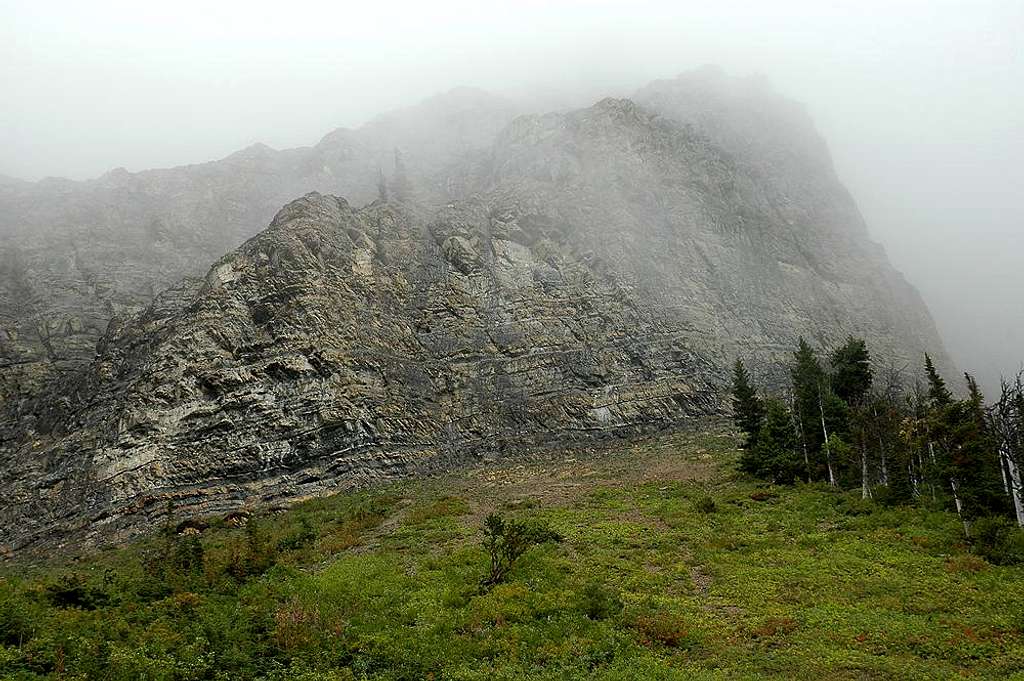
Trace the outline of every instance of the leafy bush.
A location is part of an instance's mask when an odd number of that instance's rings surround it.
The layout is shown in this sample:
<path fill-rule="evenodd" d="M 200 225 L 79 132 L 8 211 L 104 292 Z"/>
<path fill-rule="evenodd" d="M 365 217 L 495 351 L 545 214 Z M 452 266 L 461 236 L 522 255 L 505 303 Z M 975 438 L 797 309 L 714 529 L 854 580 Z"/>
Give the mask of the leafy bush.
<path fill-rule="evenodd" d="M 989 562 L 998 565 L 1014 565 L 1024 563 L 1024 532 L 1008 519 L 1001 516 L 987 516 L 976 520 L 972 525 L 971 531 L 974 550 Z"/>
<path fill-rule="evenodd" d="M 639 635 L 640 643 L 645 646 L 660 645 L 672 648 L 690 648 L 694 642 L 689 627 L 677 614 L 661 610 L 653 610 L 639 615 L 634 622 L 633 626 Z"/>
<path fill-rule="evenodd" d="M 44 587 L 44 594 L 47 601 L 52 605 L 59 608 L 79 608 L 85 610 L 93 610 L 107 604 L 109 600 L 107 594 L 89 584 L 83 575 L 76 573 L 64 574 Z"/>
<path fill-rule="evenodd" d="M 708 514 L 715 513 L 717 509 L 716 503 L 712 497 L 705 495 L 695 500 L 694 507 L 699 513 Z"/>
<path fill-rule="evenodd" d="M 23 596 L 11 594 L 0 598 L 0 646 L 20 646 L 32 638 L 34 632 L 33 617 L 29 609 L 29 605 Z"/>
<path fill-rule="evenodd" d="M 485 539 L 484 543 L 490 558 L 490 571 L 483 581 L 483 585 L 489 587 L 503 582 L 518 559 L 532 546 L 549 542 L 557 542 L 562 540 L 558 534 L 548 528 L 515 520 L 507 520 L 499 514 L 493 513 L 486 518 L 484 529 Z"/>
<path fill-rule="evenodd" d="M 300 549 L 312 543 L 316 539 L 317 535 L 313 528 L 312 523 L 308 516 L 302 515 L 299 520 L 299 526 L 295 532 L 281 539 L 278 543 L 278 549 L 283 551 Z"/>
<path fill-rule="evenodd" d="M 618 615 L 623 609 L 623 603 L 617 592 L 605 586 L 599 582 L 588 582 L 582 591 L 581 608 L 584 614 L 591 620 L 604 620 Z"/>

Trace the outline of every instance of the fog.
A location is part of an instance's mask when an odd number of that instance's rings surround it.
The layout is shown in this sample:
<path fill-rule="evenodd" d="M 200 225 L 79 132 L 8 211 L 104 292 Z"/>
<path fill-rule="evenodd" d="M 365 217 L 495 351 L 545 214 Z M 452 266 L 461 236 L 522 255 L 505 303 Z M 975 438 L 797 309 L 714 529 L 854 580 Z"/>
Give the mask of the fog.
<path fill-rule="evenodd" d="M 648 81 L 713 62 L 733 75 L 765 74 L 779 92 L 805 103 L 831 148 L 838 173 L 856 197 L 872 233 L 925 298 L 955 361 L 978 374 L 990 391 L 1000 375 L 1015 372 L 1024 356 L 1024 228 L 1018 194 L 1024 187 L 1024 2 L 946 2 L 766 3 L 576 3 L 516 2 L 494 7 L 479 2 L 379 3 L 237 2 L 0 2 L 0 173 L 31 180 L 53 175 L 85 179 L 122 165 L 132 171 L 219 158 L 259 140 L 277 148 L 312 144 L 332 128 L 358 125 L 373 115 L 460 85 L 473 85 L 513 98 L 529 108 L 583 105 L 606 95 L 627 95 Z"/>

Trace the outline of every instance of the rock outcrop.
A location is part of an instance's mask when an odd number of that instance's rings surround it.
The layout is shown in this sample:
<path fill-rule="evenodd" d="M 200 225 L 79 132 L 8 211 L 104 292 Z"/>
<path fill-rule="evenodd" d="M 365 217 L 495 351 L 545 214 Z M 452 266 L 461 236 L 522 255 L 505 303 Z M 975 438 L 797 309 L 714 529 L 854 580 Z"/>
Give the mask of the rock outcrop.
<path fill-rule="evenodd" d="M 264 145 L 255 145 L 215 162 L 135 173 L 117 169 L 86 183 L 51 178 L 37 183 L 0 182 L 0 403 L 35 393 L 51 379 L 71 374 L 93 358 L 96 344 L 111 318 L 140 311 L 160 291 L 186 276 L 201 276 L 213 261 L 263 229 L 283 204 L 312 190 L 342 194 L 359 205 L 377 198 L 382 175 L 394 186 L 396 154 L 402 159 L 402 173 L 417 187 L 417 198 L 429 205 L 444 203 L 462 192 L 464 171 L 514 115 L 515 109 L 502 99 L 465 87 L 433 98 L 417 106 L 378 117 L 357 130 L 337 129 L 312 147 L 276 151 Z"/>
<path fill-rule="evenodd" d="M 487 454 L 499 455 L 526 445 L 602 433 L 630 433 L 721 410 L 714 365 L 685 344 L 674 324 L 604 271 L 544 234 L 545 225 L 511 211 L 491 216 L 481 203 L 448 209 L 427 227 L 395 205 L 378 202 L 359 211 L 335 196 L 311 194 L 284 207 L 269 229 L 214 265 L 202 282 L 186 282 L 162 295 L 143 314 L 112 326 L 101 343 L 98 357 L 55 402 L 22 420 L 32 433 L 24 446 L 5 459 L 3 542 L 16 545 L 69 532 L 85 537 L 116 536 L 119 531 L 144 525 L 167 510 L 203 514 L 453 465 Z"/>
<path fill-rule="evenodd" d="M 0 543 L 11 548 L 132 533 L 167 513 L 201 515 L 450 466 L 536 444 L 669 427 L 700 415 L 721 413 L 729 364 L 740 355 L 767 381 L 801 334 L 826 347 L 853 333 L 866 338 L 878 362 L 911 363 L 927 348 L 942 358 L 941 345 L 924 305 L 869 237 L 855 205 L 836 178 L 826 149 L 801 109 L 757 87 L 704 73 L 652 84 L 633 99 L 609 99 L 570 113 L 519 116 L 498 133 L 485 124 L 468 148 L 446 156 L 440 147 L 423 156 L 439 160 L 407 174 L 397 167 L 387 195 L 357 208 L 379 192 L 370 184 L 350 200 L 313 192 L 280 209 L 269 228 L 215 263 L 203 278 L 184 280 L 159 294 L 140 312 L 112 317 L 91 361 L 78 363 L 56 386 L 8 403 L 0 463 Z M 32 288 L 15 266 L 12 286 Z M 107 275 L 104 281 L 131 282 L 131 272 Z M 161 251 L 141 249 L 139 262 Z"/>

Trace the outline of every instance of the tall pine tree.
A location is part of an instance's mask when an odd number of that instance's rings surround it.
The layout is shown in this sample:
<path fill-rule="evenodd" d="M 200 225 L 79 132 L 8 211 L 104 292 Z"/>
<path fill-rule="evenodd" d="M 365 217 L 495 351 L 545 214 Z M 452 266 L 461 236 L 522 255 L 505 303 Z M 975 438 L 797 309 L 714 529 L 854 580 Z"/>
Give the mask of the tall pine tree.
<path fill-rule="evenodd" d="M 830 356 L 832 371 L 830 384 L 836 396 L 848 406 L 848 419 L 843 433 L 852 446 L 851 451 L 855 453 L 856 462 L 851 461 L 859 470 L 856 476 L 860 479 L 863 498 L 871 497 L 874 476 L 871 469 L 876 468 L 870 460 L 867 440 L 869 433 L 871 412 L 866 403 L 873 379 L 873 374 L 865 341 L 849 336 L 844 344 L 836 349 Z"/>
<path fill-rule="evenodd" d="M 743 470 L 778 484 L 789 484 L 802 475 L 804 466 L 802 458 L 797 452 L 798 444 L 792 418 L 785 404 L 777 399 L 768 399 L 765 403 L 765 419 L 754 446 L 742 453 L 740 465 Z"/>
<path fill-rule="evenodd" d="M 817 455 L 824 441 L 819 414 L 819 393 L 824 377 L 824 372 L 814 351 L 801 336 L 790 370 L 794 400 L 794 410 L 805 445 L 811 455 Z"/>
<path fill-rule="evenodd" d="M 853 407 L 863 405 L 872 385 L 873 377 L 869 353 L 864 340 L 850 336 L 843 345 L 836 349 L 831 355 L 830 359 L 833 371 L 831 379 L 831 386 L 836 395 Z"/>
<path fill-rule="evenodd" d="M 928 397 L 932 406 L 937 407 L 944 407 L 949 405 L 952 400 L 952 396 L 950 392 L 947 388 L 944 380 L 937 371 L 929 355 L 925 352 L 925 369 L 928 382 Z"/>
<path fill-rule="evenodd" d="M 737 359 L 734 366 L 732 392 L 733 418 L 736 425 L 745 435 L 745 447 L 749 449 L 753 444 L 762 426 L 764 415 L 764 407 L 755 390 L 750 383 L 750 377 L 741 359 Z"/>

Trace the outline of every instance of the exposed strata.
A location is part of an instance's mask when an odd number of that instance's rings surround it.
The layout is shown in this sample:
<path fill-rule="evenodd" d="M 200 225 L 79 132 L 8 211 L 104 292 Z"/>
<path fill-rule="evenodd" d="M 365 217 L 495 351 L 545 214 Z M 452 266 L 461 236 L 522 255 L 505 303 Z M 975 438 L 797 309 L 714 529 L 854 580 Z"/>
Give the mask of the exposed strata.
<path fill-rule="evenodd" d="M 311 194 L 282 208 L 269 228 L 214 264 L 204 278 L 181 281 L 139 313 L 114 316 L 91 361 L 81 360 L 56 386 L 8 405 L 0 488 L 9 502 L 0 513 L 0 542 L 14 548 L 70 537 L 108 537 L 135 531 L 173 508 L 177 514 L 205 514 L 459 464 L 474 457 L 506 453 L 527 444 L 669 427 L 699 415 L 720 413 L 729 363 L 741 355 L 766 379 L 801 334 L 826 348 L 851 333 L 863 336 L 882 364 L 913 364 L 924 349 L 942 357 L 941 344 L 923 303 L 871 240 L 854 203 L 833 174 L 827 151 L 800 109 L 757 87 L 739 86 L 707 73 L 653 84 L 631 99 L 608 99 L 576 112 L 518 117 L 492 138 L 489 148 L 446 161 L 444 184 L 425 171 L 391 179 L 388 195 L 362 208 L 332 195 Z"/>

